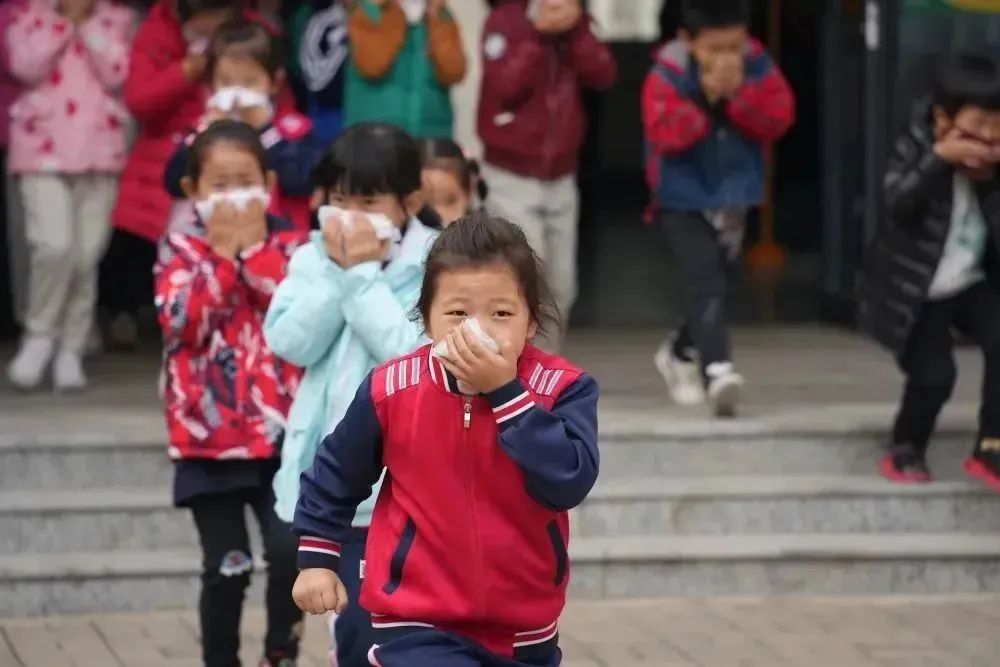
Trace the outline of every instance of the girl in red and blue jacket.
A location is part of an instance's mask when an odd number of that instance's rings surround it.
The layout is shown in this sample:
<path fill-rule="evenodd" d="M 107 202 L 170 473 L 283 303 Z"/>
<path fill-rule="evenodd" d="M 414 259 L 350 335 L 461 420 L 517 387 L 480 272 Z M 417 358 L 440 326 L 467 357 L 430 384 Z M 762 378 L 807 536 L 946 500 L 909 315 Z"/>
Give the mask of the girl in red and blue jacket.
<path fill-rule="evenodd" d="M 371 522 L 361 603 L 372 615 L 375 642 L 368 656 L 373 665 L 417 667 L 456 664 L 501 666 L 559 665 L 558 626 L 568 584 L 568 510 L 582 502 L 598 478 L 597 382 L 564 359 L 543 353 L 527 342 L 549 317 L 551 299 L 537 259 L 519 227 L 478 211 L 446 228 L 431 248 L 417 309 L 434 343 L 375 369 L 363 382 L 344 419 L 323 442 L 312 468 L 304 473 L 292 530 L 300 536 L 298 561 L 301 571 L 292 594 L 300 608 L 313 614 L 343 610 L 347 598 L 337 573 L 341 543 L 347 538 L 356 506 L 367 498 L 384 467 L 385 476 Z"/>
<path fill-rule="evenodd" d="M 297 228 L 307 232 L 310 226 L 309 198 L 314 190 L 312 172 L 324 154 L 323 146 L 312 137 L 312 121 L 293 110 L 275 108 L 284 75 L 282 51 L 277 38 L 261 24 L 247 19 L 235 19 L 221 25 L 215 32 L 209 45 L 207 72 L 213 94 L 207 101 L 207 112 L 199 124 L 203 127 L 220 118 L 234 117 L 248 123 L 257 130 L 266 152 L 267 167 L 275 173 L 277 180 L 271 199 L 270 213 L 291 221 Z M 164 185 L 174 198 L 184 197 L 179 183 L 187 170 L 189 147 L 195 134 L 178 144 L 164 171 Z"/>
<path fill-rule="evenodd" d="M 287 231 L 289 224 L 265 213 L 274 176 L 267 171 L 265 153 L 252 126 L 228 119 L 210 125 L 191 145 L 190 167 L 182 185 L 198 211 L 198 219 L 190 233 L 172 233 L 163 241 L 155 273 L 157 310 L 165 345 L 166 382 L 164 392 L 170 458 L 175 462 L 174 504 L 191 509 L 203 552 L 200 614 L 204 664 L 210 667 L 239 664 L 239 630 L 242 605 L 253 567 L 244 510 L 249 506 L 261 527 L 268 565 L 267 606 L 268 629 L 262 667 L 278 667 L 296 659 L 302 616 L 290 597 L 296 573 L 296 543 L 288 526 L 275 515 L 271 481 L 278 467 L 286 419 L 301 372 L 277 358 L 265 344 L 262 321 L 278 283 L 284 278 L 289 260 L 303 235 Z"/>

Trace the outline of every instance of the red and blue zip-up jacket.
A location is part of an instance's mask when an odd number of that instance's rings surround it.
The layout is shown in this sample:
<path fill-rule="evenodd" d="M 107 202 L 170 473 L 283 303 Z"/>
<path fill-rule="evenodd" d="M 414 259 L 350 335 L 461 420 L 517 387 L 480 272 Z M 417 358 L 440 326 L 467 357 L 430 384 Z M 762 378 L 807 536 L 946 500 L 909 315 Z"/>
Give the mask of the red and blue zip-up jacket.
<path fill-rule="evenodd" d="M 745 51 L 745 82 L 733 98 L 714 106 L 708 103 L 701 88 L 697 64 L 685 43 L 679 39 L 669 42 L 656 52 L 654 65 L 643 85 L 641 102 L 647 164 L 647 178 L 656 208 L 675 211 L 699 211 L 730 208 L 745 208 L 762 203 L 764 196 L 764 148 L 785 134 L 795 121 L 795 96 L 781 72 L 759 41 L 750 38 Z"/>
<path fill-rule="evenodd" d="M 523 659 L 554 648 L 568 580 L 568 510 L 584 500 L 598 476 L 597 419 L 598 386 L 593 379 L 564 360 L 527 345 L 521 356 L 516 379 L 487 396 L 471 397 L 458 393 L 456 383 L 427 347 L 377 368 L 366 378 L 338 428 L 323 441 L 312 468 L 304 473 L 292 530 L 300 536 L 299 567 L 338 569 L 341 543 L 347 538 L 357 505 L 369 496 L 384 467 L 387 471 L 373 514 L 366 551 L 366 570 L 360 604 L 371 613 L 377 638 L 430 626 L 465 636 L 498 655 Z"/>
<path fill-rule="evenodd" d="M 312 173 L 324 154 L 324 147 L 312 134 L 312 121 L 298 112 L 279 111 L 273 122 L 260 130 L 259 135 L 266 154 L 266 167 L 276 173 L 277 181 L 268 212 L 275 216 L 292 222 L 296 229 L 306 231 L 310 230 L 310 214 L 309 201 L 314 189 Z M 197 135 L 197 129 L 178 144 L 164 171 L 164 185 L 169 194 L 177 200 L 186 197 L 181 187 L 181 179 L 188 174 L 190 145 Z"/>

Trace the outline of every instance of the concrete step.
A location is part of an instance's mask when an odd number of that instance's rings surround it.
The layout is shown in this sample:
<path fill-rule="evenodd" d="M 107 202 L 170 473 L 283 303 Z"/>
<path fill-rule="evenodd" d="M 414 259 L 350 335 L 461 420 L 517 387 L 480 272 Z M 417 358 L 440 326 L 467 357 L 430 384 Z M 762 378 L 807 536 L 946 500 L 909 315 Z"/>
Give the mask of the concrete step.
<path fill-rule="evenodd" d="M 571 528 L 576 537 L 613 537 L 686 534 L 853 533 L 1000 532 L 1000 495 L 976 484 L 964 481 L 946 481 L 923 485 L 895 485 L 873 476 L 745 476 L 674 478 L 602 478 L 584 504 L 575 511 Z"/>
<path fill-rule="evenodd" d="M 875 535 L 800 534 L 796 535 L 694 536 L 582 539 L 573 542 L 573 590 L 576 595 L 593 598 L 650 597 L 681 595 L 707 596 L 969 594 L 1000 590 L 1000 534 L 931 534 Z"/>
<path fill-rule="evenodd" d="M 172 467 L 166 456 L 166 447 L 162 436 L 143 438 L 140 433 L 125 440 L 98 433 L 80 433 L 69 437 L 46 437 L 31 441 L 0 440 L 0 488 L 5 491 L 43 489 L 104 489 L 122 487 L 134 487 L 167 488 L 171 481 Z"/>
<path fill-rule="evenodd" d="M 830 533 L 1000 532 L 1000 495 L 966 481 L 947 481 L 924 485 L 894 485 L 872 476 L 736 476 L 732 477 L 602 479 L 582 507 L 575 510 L 571 526 L 575 537 L 612 537 L 689 534 Z M 9 491 L 0 492 L 0 554 L 53 553 L 76 551 L 181 549 L 197 547 L 197 537 L 188 511 L 172 508 L 168 487 L 151 488 Z"/>
<path fill-rule="evenodd" d="M 864 475 L 876 472 L 887 432 L 874 430 L 846 430 L 842 433 L 776 432 L 733 432 L 719 431 L 711 435 L 678 433 L 674 435 L 607 437 L 601 443 L 601 478 L 633 479 L 639 477 L 701 478 L 708 476 L 764 475 L 769 476 L 800 475 Z M 929 450 L 929 464 L 936 477 L 944 479 L 961 479 L 961 464 L 971 451 L 975 435 L 971 432 L 946 432 L 938 435 Z"/>
<path fill-rule="evenodd" d="M 649 538 L 581 538 L 570 543 L 573 566 L 571 594 L 578 597 L 603 598 L 697 595 L 941 594 L 979 593 L 1000 588 L 1000 535 L 930 534 L 890 535 L 849 535 L 803 534 L 743 536 L 684 536 Z M 196 550 L 156 551 L 78 552 L 0 556 L 0 616 L 190 608 L 196 598 L 199 555 Z M 252 597 L 258 596 L 262 577 L 258 575 Z"/>
<path fill-rule="evenodd" d="M 156 488 L 89 489 L 56 491 L 0 491 L 0 554 L 39 553 L 56 553 L 78 551 L 185 549 L 198 547 L 198 537 L 189 511 L 172 507 L 169 489 L 160 485 Z M 247 518 L 252 544 L 259 544 L 255 519 L 248 508 Z"/>
<path fill-rule="evenodd" d="M 810 432 L 767 432 L 728 430 L 721 426 L 711 433 L 678 431 L 649 435 L 605 435 L 601 443 L 601 475 L 603 479 L 659 476 L 694 477 L 725 475 L 830 475 L 871 474 L 876 468 L 884 435 L 878 431 Z M 29 442 L 0 438 L 0 489 L 6 491 L 40 489 L 104 489 L 124 487 L 164 488 L 170 484 L 172 467 L 166 456 L 162 436 L 155 432 L 130 438 L 89 433 L 39 439 Z M 936 475 L 945 478 L 960 478 L 961 461 L 971 449 L 973 433 L 944 432 L 930 449 L 930 462 Z"/>

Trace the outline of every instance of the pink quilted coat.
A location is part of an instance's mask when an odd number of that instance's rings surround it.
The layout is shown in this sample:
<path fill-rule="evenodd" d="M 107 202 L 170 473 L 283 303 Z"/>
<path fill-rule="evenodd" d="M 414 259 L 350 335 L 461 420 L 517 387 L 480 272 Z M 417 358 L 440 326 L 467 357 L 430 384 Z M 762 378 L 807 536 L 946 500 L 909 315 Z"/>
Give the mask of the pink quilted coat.
<path fill-rule="evenodd" d="M 127 76 L 129 67 L 130 33 L 134 24 L 132 12 L 107 0 L 97 0 L 93 14 L 84 24 L 75 26 L 56 11 L 57 0 L 28 0 L 22 8 L 16 9 L 14 19 L 7 33 L 9 71 L 26 86 L 11 108 L 11 131 L 8 168 L 14 173 L 57 172 L 61 173 L 120 172 L 126 159 L 126 128 L 128 114 L 120 99 L 120 90 Z"/>

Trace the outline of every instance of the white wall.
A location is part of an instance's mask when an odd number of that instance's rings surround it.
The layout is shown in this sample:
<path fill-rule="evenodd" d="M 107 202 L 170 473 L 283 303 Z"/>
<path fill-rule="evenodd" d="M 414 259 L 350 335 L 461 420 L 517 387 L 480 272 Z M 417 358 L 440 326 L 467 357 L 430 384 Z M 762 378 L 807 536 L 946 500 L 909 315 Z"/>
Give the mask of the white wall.
<path fill-rule="evenodd" d="M 476 115 L 481 77 L 481 67 L 480 44 L 482 29 L 489 11 L 489 6 L 485 0 L 449 0 L 449 7 L 460 26 L 468 64 L 466 75 L 462 83 L 452 89 L 452 99 L 455 116 L 455 139 L 471 157 L 481 157 L 481 147 L 476 130 Z"/>

